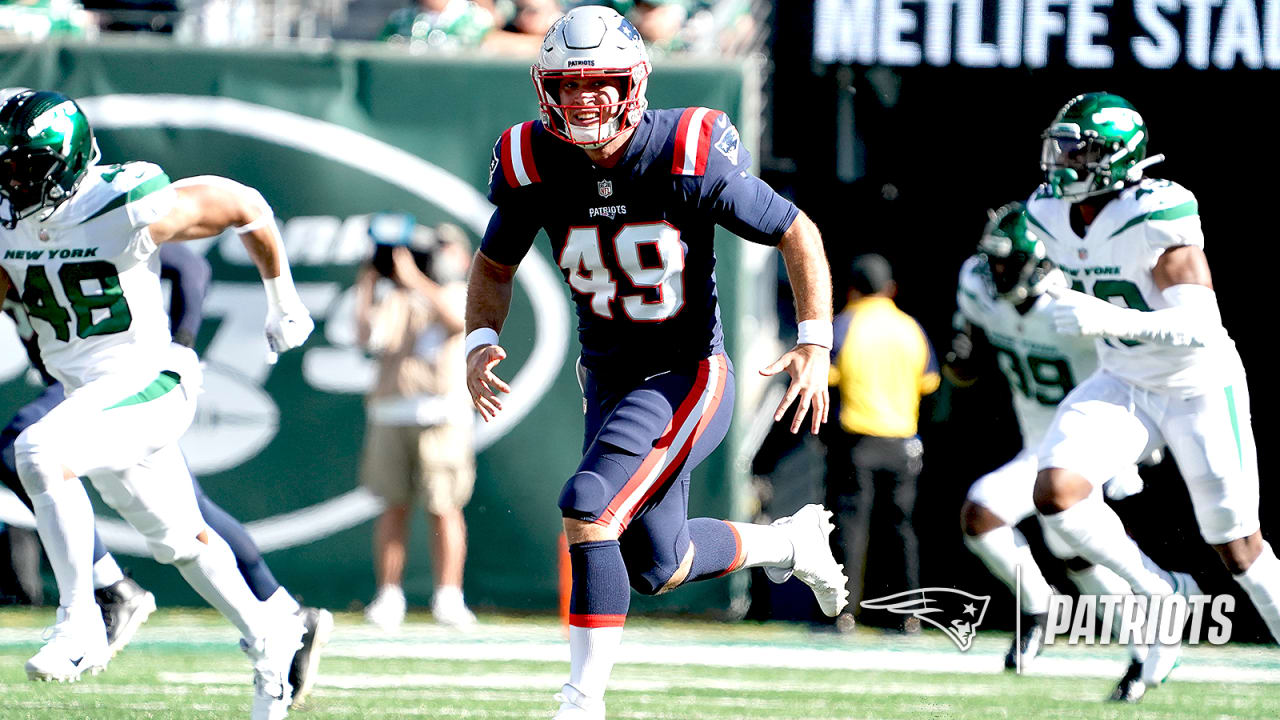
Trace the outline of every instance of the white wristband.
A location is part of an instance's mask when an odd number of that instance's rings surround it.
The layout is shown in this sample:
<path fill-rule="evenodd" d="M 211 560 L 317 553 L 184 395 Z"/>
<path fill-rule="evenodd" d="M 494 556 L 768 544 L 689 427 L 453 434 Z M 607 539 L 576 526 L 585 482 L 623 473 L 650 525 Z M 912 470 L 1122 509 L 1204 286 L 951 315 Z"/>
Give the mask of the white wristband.
<path fill-rule="evenodd" d="M 472 351 L 476 348 L 487 345 L 499 345 L 499 335 L 494 329 L 487 327 L 481 327 L 469 332 L 465 339 L 465 350 L 464 357 L 469 357 Z"/>
<path fill-rule="evenodd" d="M 233 230 L 239 235 L 244 235 L 267 226 L 274 218 L 273 212 L 269 208 L 256 219 L 242 226 L 233 227 Z"/>
<path fill-rule="evenodd" d="M 302 302 L 298 295 L 290 274 L 282 271 L 282 274 L 274 278 L 262 278 L 268 301 L 268 307 L 277 309 L 281 311 L 302 306 Z"/>
<path fill-rule="evenodd" d="M 833 347 L 833 322 L 822 320 L 806 320 L 799 322 L 797 344 L 808 344 L 817 345 L 829 349 Z"/>

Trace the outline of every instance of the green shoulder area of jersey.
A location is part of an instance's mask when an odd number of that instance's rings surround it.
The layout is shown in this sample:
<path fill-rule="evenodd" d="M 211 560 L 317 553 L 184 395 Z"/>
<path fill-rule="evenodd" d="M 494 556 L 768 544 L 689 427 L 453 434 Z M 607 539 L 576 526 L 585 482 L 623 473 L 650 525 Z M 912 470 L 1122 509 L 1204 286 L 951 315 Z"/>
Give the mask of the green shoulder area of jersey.
<path fill-rule="evenodd" d="M 170 179 L 158 165 L 144 162 L 130 162 L 121 164 L 105 166 L 97 169 L 100 174 L 99 192 L 92 193 L 93 197 L 89 207 L 85 208 L 86 216 L 79 224 L 84 224 L 141 199 L 170 185 Z"/>
<path fill-rule="evenodd" d="M 1161 179 L 1145 179 L 1138 185 L 1122 192 L 1120 199 L 1131 213 L 1131 217 L 1110 234 L 1109 238 L 1113 238 L 1135 227 L 1147 222 L 1172 221 L 1198 215 L 1198 202 L 1191 192 L 1173 181 Z"/>

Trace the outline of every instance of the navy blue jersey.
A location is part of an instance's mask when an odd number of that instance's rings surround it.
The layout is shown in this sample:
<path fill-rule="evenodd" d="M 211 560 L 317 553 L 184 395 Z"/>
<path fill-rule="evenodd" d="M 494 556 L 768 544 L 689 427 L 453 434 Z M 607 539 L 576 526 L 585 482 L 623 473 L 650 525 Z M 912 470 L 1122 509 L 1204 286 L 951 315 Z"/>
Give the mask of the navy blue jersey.
<path fill-rule="evenodd" d="M 723 336 L 717 303 L 713 238 L 717 223 L 747 240 L 775 246 L 798 214 L 796 207 L 747 171 L 751 158 L 725 113 L 705 108 L 646 110 L 619 162 L 612 169 L 596 166 L 582 149 L 554 137 L 536 120 L 511 127 L 495 144 L 490 176 L 490 199 L 496 206 L 480 250 L 495 262 L 515 266 L 525 257 L 539 229 L 547 231 L 553 255 L 570 287 L 577 310 L 584 365 L 594 371 L 621 376 L 648 375 L 696 362 L 722 351 Z"/>

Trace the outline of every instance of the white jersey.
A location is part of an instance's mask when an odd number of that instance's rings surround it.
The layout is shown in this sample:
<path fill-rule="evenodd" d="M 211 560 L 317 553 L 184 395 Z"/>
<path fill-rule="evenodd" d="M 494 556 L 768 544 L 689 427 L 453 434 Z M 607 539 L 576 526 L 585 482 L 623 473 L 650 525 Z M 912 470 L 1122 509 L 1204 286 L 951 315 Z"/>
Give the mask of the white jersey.
<path fill-rule="evenodd" d="M 982 329 L 996 353 L 998 366 L 1009 382 L 1016 417 L 1023 435 L 1023 447 L 1035 450 L 1053 420 L 1058 404 L 1075 385 L 1094 372 L 1098 363 L 1094 340 L 1088 338 L 1062 335 L 1055 330 L 1051 310 L 1054 300 L 1046 294 L 1039 296 L 1025 314 L 1019 312 L 1012 303 L 997 296 L 985 273 L 981 271 L 979 258 L 975 256 L 965 261 L 960 273 L 957 296 L 959 312 L 969 323 Z M 1069 283 L 1060 271 L 1054 270 L 1046 279 L 1045 286 L 1066 287 Z"/>
<path fill-rule="evenodd" d="M 50 373 L 71 391 L 98 377 L 113 375 L 151 380 L 170 358 L 170 332 L 161 292 L 159 256 L 146 226 L 169 213 L 177 197 L 161 168 L 144 162 L 89 168 L 77 191 L 46 220 L 39 213 L 20 221 L 13 231 L 0 227 L 0 264 L 11 279 L 38 339 L 41 357 Z"/>
<path fill-rule="evenodd" d="M 1117 304 L 1144 311 L 1164 309 L 1170 306 L 1155 283 L 1152 271 L 1165 249 L 1187 245 L 1205 247 L 1195 195 L 1172 181 L 1149 178 L 1123 190 L 1105 205 L 1081 239 L 1072 229 L 1069 218 L 1070 202 L 1052 196 L 1044 185 L 1027 201 L 1028 220 L 1040 231 L 1050 259 L 1065 272 L 1073 288 Z M 1221 389 L 1223 373 L 1240 371 L 1241 363 L 1233 342 L 1222 332 L 1222 340 L 1205 348 L 1181 347 L 1108 338 L 1097 341 L 1100 366 L 1120 378 L 1145 389 L 1185 396 Z"/>

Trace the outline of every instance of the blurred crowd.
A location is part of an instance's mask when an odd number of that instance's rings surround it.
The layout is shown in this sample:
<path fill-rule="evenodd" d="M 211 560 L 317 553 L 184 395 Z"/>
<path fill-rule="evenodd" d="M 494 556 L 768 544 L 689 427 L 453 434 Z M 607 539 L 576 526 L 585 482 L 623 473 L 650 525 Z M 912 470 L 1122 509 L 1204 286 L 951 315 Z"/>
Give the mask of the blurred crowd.
<path fill-rule="evenodd" d="M 580 5 L 607 5 L 627 17 L 644 39 L 652 56 L 670 53 L 729 56 L 746 54 L 758 45 L 761 24 L 753 10 L 760 0 L 407 0 L 293 0 L 282 2 L 255 0 L 0 0 L 0 38 L 38 42 L 53 38 L 95 38 L 102 32 L 151 32 L 171 35 L 183 41 L 215 45 L 247 45 L 295 40 L 348 40 L 383 41 L 416 53 L 474 51 L 513 57 L 533 57 L 546 31 L 566 11 Z"/>

